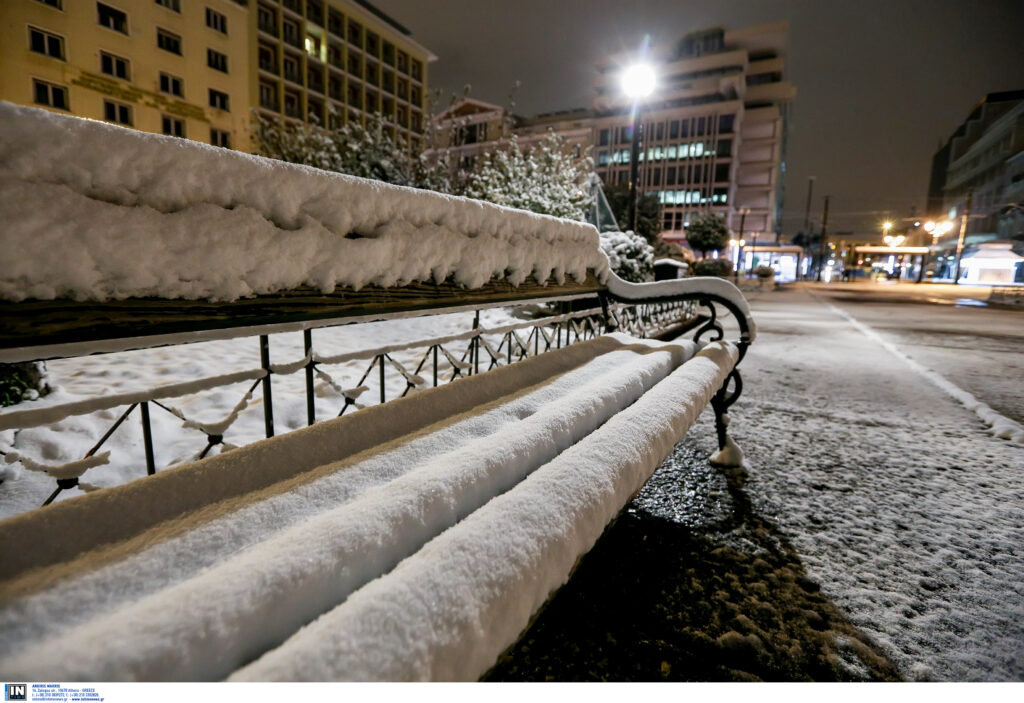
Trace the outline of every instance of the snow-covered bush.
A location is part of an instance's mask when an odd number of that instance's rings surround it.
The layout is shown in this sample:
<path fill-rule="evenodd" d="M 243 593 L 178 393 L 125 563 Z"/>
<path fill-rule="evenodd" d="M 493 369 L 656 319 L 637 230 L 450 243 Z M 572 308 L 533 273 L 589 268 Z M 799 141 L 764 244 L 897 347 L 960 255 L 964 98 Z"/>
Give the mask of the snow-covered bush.
<path fill-rule="evenodd" d="M 26 400 L 34 400 L 42 395 L 46 395 L 50 390 L 45 378 L 46 374 L 44 364 L 40 362 L 25 362 L 27 363 L 0 364 L 0 408 L 16 404 Z"/>
<path fill-rule="evenodd" d="M 775 273 L 774 269 L 772 267 L 765 265 L 759 265 L 754 270 L 754 274 L 760 279 L 768 279 L 774 277 Z"/>
<path fill-rule="evenodd" d="M 551 134 L 527 151 L 522 150 L 516 138 L 512 137 L 496 149 L 481 156 L 467 179 L 466 189 L 461 195 L 502 205 L 569 219 L 582 220 L 593 203 L 593 196 L 589 193 L 588 181 L 593 168 L 591 157 L 574 157 L 563 137 Z"/>
<path fill-rule="evenodd" d="M 653 276 L 654 248 L 642 237 L 631 231 L 625 232 L 601 232 L 600 237 L 601 248 L 609 259 L 611 268 L 621 279 L 632 282 L 642 282 L 652 280 Z"/>

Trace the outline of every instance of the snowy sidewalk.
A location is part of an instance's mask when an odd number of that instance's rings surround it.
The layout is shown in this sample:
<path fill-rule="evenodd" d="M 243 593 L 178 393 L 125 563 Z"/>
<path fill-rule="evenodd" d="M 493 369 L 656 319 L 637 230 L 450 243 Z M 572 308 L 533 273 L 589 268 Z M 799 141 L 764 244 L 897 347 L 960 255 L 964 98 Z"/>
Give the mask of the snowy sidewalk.
<path fill-rule="evenodd" d="M 979 417 L 939 389 L 825 303 L 800 290 L 754 297 L 752 304 L 761 334 L 744 364 L 745 394 L 734 410 L 732 431 L 747 453 L 751 477 L 747 487 L 758 510 L 774 518 L 798 550 L 808 570 L 851 621 L 883 647 L 907 677 L 949 680 L 1003 680 L 1024 678 L 1024 451 L 1024 447 L 991 437 Z"/>
<path fill-rule="evenodd" d="M 760 335 L 741 366 L 745 391 L 732 410 L 730 431 L 747 455 L 747 472 L 722 472 L 709 467 L 706 458 L 715 450 L 710 412 L 705 414 L 581 565 L 579 571 L 491 675 L 497 680 L 860 680 L 864 679 L 1019 680 L 1024 673 L 1024 447 L 991 436 L 980 417 L 949 396 L 837 311 L 805 290 L 791 289 L 749 295 Z M 891 317 L 917 314 L 907 306 L 893 306 Z M 891 344 L 894 340 L 884 331 L 870 329 Z"/>

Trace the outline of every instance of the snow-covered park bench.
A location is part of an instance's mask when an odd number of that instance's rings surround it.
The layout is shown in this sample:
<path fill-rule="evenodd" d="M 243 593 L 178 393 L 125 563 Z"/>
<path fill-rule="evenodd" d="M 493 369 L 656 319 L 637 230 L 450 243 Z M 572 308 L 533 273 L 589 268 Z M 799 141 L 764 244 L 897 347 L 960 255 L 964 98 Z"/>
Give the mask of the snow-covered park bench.
<path fill-rule="evenodd" d="M 709 404 L 716 415 L 721 464 L 737 464 L 742 456 L 726 434 L 727 410 L 741 393 L 738 364 L 756 333 L 746 303 L 730 282 L 697 278 L 646 284 L 627 284 L 610 272 L 595 229 L 587 225 L 328 173 L 0 102 L 0 320 L 0 362 L 12 363 L 233 337 L 260 337 L 262 368 L 230 378 L 262 387 L 268 439 L 213 455 L 227 425 L 199 424 L 209 441 L 199 460 L 155 471 L 148 405 L 215 385 L 199 382 L 64 406 L 22 404 L 0 415 L 0 429 L 33 426 L 101 408 L 127 407 L 109 432 L 139 408 L 150 476 L 79 495 L 0 521 L 0 673 L 10 680 L 179 680 L 476 679 L 489 669 Z M 313 349 L 311 330 L 355 322 L 558 300 L 556 315 L 517 325 L 428 340 L 419 370 L 395 361 L 395 347 L 370 350 L 370 366 L 384 401 L 386 369 L 399 373 L 405 396 L 314 424 L 314 378 L 331 359 Z M 305 372 L 310 426 L 275 437 L 270 378 Z M 85 459 L 56 464 L 8 450 L 6 460 L 50 475 L 65 494 L 85 488 L 107 433 Z M 691 319 L 695 305 L 705 312 L 692 339 L 666 342 L 635 337 L 640 318 Z M 303 332 L 307 357 L 292 364 L 270 364 L 268 334 Z M 366 386 L 341 390 L 343 413 Z M 728 312 L 739 336 L 727 342 L 721 321 Z"/>

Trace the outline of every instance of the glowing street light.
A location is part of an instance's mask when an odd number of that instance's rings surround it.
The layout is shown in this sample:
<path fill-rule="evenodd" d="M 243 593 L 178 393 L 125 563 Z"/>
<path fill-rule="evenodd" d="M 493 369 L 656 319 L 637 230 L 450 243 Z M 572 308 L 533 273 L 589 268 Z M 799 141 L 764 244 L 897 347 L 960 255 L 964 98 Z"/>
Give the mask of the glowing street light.
<path fill-rule="evenodd" d="M 652 94 L 657 84 L 655 70 L 647 63 L 636 63 L 626 68 L 621 75 L 620 82 L 624 94 L 633 101 L 632 116 L 632 138 L 630 178 L 629 185 L 629 215 L 628 220 L 634 233 L 637 228 L 638 172 L 641 129 L 640 115 L 642 102 Z"/>
<path fill-rule="evenodd" d="M 938 239 L 942 236 L 950 232 L 955 227 L 954 222 L 947 220 L 937 222 L 933 221 L 926 221 L 923 226 L 924 230 L 931 235 L 932 240 L 930 249 L 936 248 Z M 918 283 L 922 282 L 925 269 L 927 265 L 928 255 L 926 255 L 925 259 L 922 263 L 921 269 L 916 282 Z"/>
<path fill-rule="evenodd" d="M 621 84 L 624 94 L 628 97 L 637 101 L 645 99 L 652 94 L 656 86 L 656 75 L 653 68 L 649 64 L 643 63 L 637 63 L 626 68 L 621 75 Z"/>

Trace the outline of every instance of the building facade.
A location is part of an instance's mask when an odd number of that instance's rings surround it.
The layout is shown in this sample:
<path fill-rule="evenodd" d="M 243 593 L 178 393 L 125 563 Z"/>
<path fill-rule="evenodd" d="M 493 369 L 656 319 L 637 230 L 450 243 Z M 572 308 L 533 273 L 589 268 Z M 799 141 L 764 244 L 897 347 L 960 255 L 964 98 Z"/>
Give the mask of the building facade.
<path fill-rule="evenodd" d="M 1014 206 L 1024 206 L 1024 90 L 988 94 L 972 110 L 968 117 L 934 156 L 928 197 L 929 215 L 936 217 L 947 217 L 955 220 L 964 213 L 969 192 L 972 197 L 966 235 L 974 240 L 1024 235 L 1024 219 Z"/>
<path fill-rule="evenodd" d="M 243 150 L 251 149 L 251 120 L 253 108 L 268 116 L 325 123 L 361 119 L 380 111 L 391 133 L 413 143 L 422 137 L 427 86 L 427 64 L 436 57 L 413 40 L 406 29 L 364 0 L 7 0 L 0 5 L 0 99 L 110 122 L 145 131 L 167 134 Z"/>
<path fill-rule="evenodd" d="M 704 211 L 722 214 L 731 230 L 738 231 L 742 218 L 747 239 L 756 233 L 761 241 L 771 241 L 779 231 L 789 105 L 796 93 L 784 74 L 788 28 L 785 22 L 739 30 L 710 29 L 684 36 L 674 47 L 655 47 L 647 58 L 659 78 L 655 93 L 642 107 L 641 117 L 643 124 L 639 189 L 657 195 L 663 207 L 663 238 L 683 239 L 691 217 Z M 618 85 L 622 68 L 640 56 L 618 55 L 599 63 L 595 84 L 594 119 L 594 159 L 604 183 L 628 183 L 632 134 L 631 104 Z"/>
<path fill-rule="evenodd" d="M 745 238 L 769 242 L 779 233 L 788 112 L 796 90 L 784 77 L 787 24 L 780 23 L 741 30 L 712 29 L 685 36 L 675 46 L 654 48 L 645 58 L 658 73 L 658 88 L 641 110 L 643 126 L 639 174 L 639 190 L 656 196 L 662 204 L 664 239 L 682 241 L 691 217 L 704 211 L 722 214 L 731 229 L 738 232 L 742 219 Z M 466 167 L 478 153 L 495 148 L 498 141 L 514 133 L 524 147 L 552 132 L 561 135 L 574 150 L 589 148 L 598 174 L 607 185 L 628 183 L 632 137 L 632 104 L 622 93 L 619 83 L 621 71 L 638 57 L 632 53 L 609 57 L 597 64 L 592 107 L 525 118 L 509 115 L 502 107 L 467 98 L 441 114 L 435 124 L 439 148 L 450 150 L 459 157 L 452 160 Z"/>
<path fill-rule="evenodd" d="M 427 68 L 436 57 L 412 38 L 410 31 L 365 0 L 252 0 L 251 33 L 254 39 L 252 87 L 256 107 L 266 116 L 311 121 L 335 127 L 349 121 L 365 122 L 366 117 L 379 112 L 390 135 L 418 148 L 425 132 L 428 91 Z"/>

